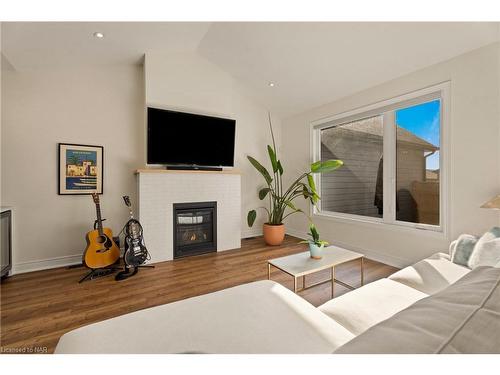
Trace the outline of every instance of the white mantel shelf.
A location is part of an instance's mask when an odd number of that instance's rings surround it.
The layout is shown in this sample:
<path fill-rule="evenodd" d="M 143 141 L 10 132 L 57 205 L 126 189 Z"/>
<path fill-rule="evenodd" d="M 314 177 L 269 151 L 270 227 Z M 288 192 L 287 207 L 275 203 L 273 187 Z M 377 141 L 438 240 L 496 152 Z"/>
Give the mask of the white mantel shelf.
<path fill-rule="evenodd" d="M 203 170 L 172 170 L 162 169 L 149 168 L 145 169 L 137 169 L 134 174 L 151 173 L 164 173 L 177 174 L 181 173 L 196 174 L 232 174 L 241 175 L 240 171 L 235 169 L 231 169 L 219 171 Z"/>

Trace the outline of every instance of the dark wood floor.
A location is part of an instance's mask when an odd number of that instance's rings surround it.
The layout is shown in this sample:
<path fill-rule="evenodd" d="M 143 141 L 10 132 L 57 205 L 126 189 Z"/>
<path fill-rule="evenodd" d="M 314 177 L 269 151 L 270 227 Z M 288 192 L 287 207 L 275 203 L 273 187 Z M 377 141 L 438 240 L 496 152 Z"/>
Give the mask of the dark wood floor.
<path fill-rule="evenodd" d="M 53 352 L 60 336 L 78 327 L 134 311 L 191 297 L 258 280 L 267 279 L 267 260 L 273 258 L 304 251 L 307 245 L 298 244 L 298 239 L 287 236 L 282 246 L 266 247 L 261 238 L 243 240 L 241 249 L 158 263 L 155 269 L 142 269 L 135 277 L 117 283 L 112 276 L 77 284 L 77 282 L 87 271 L 82 268 L 71 269 L 61 268 L 12 276 L 1 283 L 1 332 L 0 343 L 3 352 L 21 347 L 28 352 L 37 350 Z M 365 283 L 385 277 L 394 272 L 395 268 L 370 260 L 365 260 Z M 301 296 L 316 306 L 330 299 L 330 287 L 328 283 L 301 292 Z M 336 268 L 336 278 L 352 285 L 359 285 L 359 261 Z M 273 268 L 272 279 L 292 289 L 292 278 Z M 329 270 L 309 277 L 307 284 L 329 278 Z M 346 292 L 346 288 L 336 285 L 335 289 L 336 297 Z"/>

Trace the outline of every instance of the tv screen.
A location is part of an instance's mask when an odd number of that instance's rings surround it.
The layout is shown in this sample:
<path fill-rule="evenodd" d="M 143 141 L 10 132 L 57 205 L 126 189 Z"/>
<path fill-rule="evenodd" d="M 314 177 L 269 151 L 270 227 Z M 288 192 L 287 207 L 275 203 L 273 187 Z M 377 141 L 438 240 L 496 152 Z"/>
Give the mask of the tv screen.
<path fill-rule="evenodd" d="M 147 107 L 147 126 L 148 130 L 147 141 L 147 154 L 148 164 L 155 164 L 216 167 L 234 167 L 235 120 L 173 111 Z"/>

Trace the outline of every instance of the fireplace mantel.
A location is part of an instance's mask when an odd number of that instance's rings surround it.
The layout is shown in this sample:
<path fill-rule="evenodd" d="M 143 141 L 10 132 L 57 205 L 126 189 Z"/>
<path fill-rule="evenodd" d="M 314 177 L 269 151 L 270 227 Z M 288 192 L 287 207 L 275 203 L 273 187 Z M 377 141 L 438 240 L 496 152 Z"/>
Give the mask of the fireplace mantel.
<path fill-rule="evenodd" d="M 156 168 L 148 168 L 144 169 L 137 169 L 134 174 L 149 173 L 178 173 L 182 174 L 189 173 L 200 174 L 198 173 L 205 174 L 232 174 L 241 175 L 241 171 L 234 169 L 225 169 L 221 171 L 198 170 L 171 170 Z"/>
<path fill-rule="evenodd" d="M 212 171 L 186 171 L 155 169 L 141 169 L 136 171 L 138 186 L 139 218 L 144 229 L 144 235 L 146 246 L 151 255 L 151 263 L 173 260 L 173 206 L 176 203 L 217 201 L 217 252 L 241 247 L 241 178 L 240 173 L 234 170 Z"/>

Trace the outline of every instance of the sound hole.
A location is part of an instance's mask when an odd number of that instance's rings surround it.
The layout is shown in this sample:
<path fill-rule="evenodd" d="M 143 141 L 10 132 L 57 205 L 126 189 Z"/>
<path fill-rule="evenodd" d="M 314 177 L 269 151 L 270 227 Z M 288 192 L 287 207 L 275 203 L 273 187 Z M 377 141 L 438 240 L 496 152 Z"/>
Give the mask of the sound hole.
<path fill-rule="evenodd" d="M 104 236 L 98 236 L 97 238 L 97 242 L 103 244 L 101 243 L 105 243 L 107 239 L 106 236 L 102 235 Z"/>

